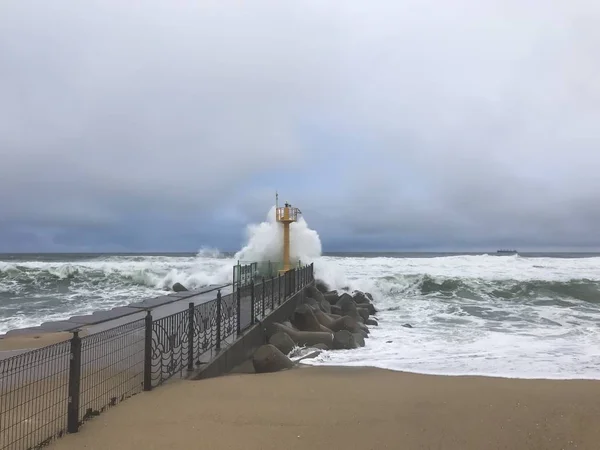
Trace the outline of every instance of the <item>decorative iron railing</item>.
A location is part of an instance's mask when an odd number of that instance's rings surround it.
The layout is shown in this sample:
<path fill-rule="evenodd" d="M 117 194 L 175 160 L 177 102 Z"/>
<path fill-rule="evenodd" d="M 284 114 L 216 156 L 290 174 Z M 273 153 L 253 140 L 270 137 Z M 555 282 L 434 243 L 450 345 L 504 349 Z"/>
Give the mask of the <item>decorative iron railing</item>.
<path fill-rule="evenodd" d="M 219 289 L 216 298 L 199 304 L 189 303 L 188 308 L 165 317 L 153 319 L 152 310 L 147 309 L 145 318 L 83 337 L 76 330 L 69 340 L 0 360 L 0 450 L 25 450 L 41 448 L 67 432 L 74 433 L 86 421 L 127 398 L 144 390 L 149 391 L 176 376 L 184 376 L 212 360 L 218 352 L 235 342 L 238 336 L 299 292 L 314 280 L 313 265 L 292 269 L 283 275 L 260 278 L 253 272 L 252 282 L 240 283 L 234 292 L 222 296 Z"/>
<path fill-rule="evenodd" d="M 240 269 L 234 268 L 234 274 L 236 270 L 239 272 L 251 273 L 253 275 L 247 275 L 247 278 L 257 279 L 266 278 L 277 277 L 284 268 L 284 263 L 281 261 L 260 261 L 251 263 L 244 261 L 238 261 L 238 265 L 235 267 L 240 267 Z M 292 266 L 296 269 L 303 268 L 302 262 L 300 260 L 293 262 Z"/>
<path fill-rule="evenodd" d="M 258 263 L 255 262 L 243 264 L 239 263 L 233 267 L 233 286 L 234 290 L 253 283 L 257 276 L 258 272 Z"/>

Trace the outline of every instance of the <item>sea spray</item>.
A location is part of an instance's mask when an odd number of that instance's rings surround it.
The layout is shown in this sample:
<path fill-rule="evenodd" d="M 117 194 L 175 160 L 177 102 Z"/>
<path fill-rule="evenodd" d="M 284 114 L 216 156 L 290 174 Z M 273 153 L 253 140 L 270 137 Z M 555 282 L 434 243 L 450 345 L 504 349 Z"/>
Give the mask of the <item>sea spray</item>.
<path fill-rule="evenodd" d="M 293 264 L 297 264 L 299 260 L 303 264 L 314 264 L 316 278 L 324 281 L 331 289 L 350 290 L 358 287 L 354 280 L 349 280 L 338 265 L 322 258 L 322 245 L 318 232 L 312 229 L 301 215 L 297 221 L 290 225 L 290 258 Z M 283 226 L 275 220 L 275 206 L 273 206 L 267 215 L 266 220 L 261 223 L 248 225 L 246 232 L 247 236 L 247 242 L 240 251 L 235 254 L 234 260 L 242 262 L 281 262 L 283 249 Z"/>
<path fill-rule="evenodd" d="M 240 251 L 236 253 L 234 259 L 247 262 L 264 262 L 268 261 L 277 262 L 282 262 L 283 240 L 283 226 L 275 220 L 275 205 L 270 210 L 265 221 L 259 224 L 250 224 L 247 228 L 247 243 Z M 318 233 L 310 228 L 301 215 L 296 222 L 290 224 L 290 258 L 293 264 L 299 261 L 305 264 L 313 262 L 321 256 L 322 248 Z"/>
<path fill-rule="evenodd" d="M 379 327 L 372 327 L 367 346 L 357 350 L 334 352 L 314 361 L 319 364 L 366 365 L 416 372 L 463 375 L 475 374 L 529 378 L 600 378 L 600 257 L 577 257 L 465 255 L 417 257 L 413 254 L 382 257 L 362 257 L 358 255 L 317 256 L 313 260 L 317 277 L 324 279 L 334 288 L 347 287 L 371 292 L 375 298 Z M 0 332 L 109 308 L 163 293 L 161 286 L 177 281 L 194 285 L 230 280 L 234 260 L 212 252 L 196 255 L 21 255 L 17 258 L 0 257 Z M 250 231 L 246 248 L 253 236 Z M 409 322 L 414 328 L 402 327 Z"/>

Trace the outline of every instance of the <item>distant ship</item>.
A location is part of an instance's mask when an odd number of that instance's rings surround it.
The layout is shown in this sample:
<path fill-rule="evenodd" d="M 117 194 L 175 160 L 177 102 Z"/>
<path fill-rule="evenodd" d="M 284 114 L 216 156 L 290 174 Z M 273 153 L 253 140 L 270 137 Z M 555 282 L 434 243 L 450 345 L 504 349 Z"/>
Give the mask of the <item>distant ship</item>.
<path fill-rule="evenodd" d="M 496 252 L 499 255 L 513 255 L 518 254 L 518 252 L 517 250 L 513 250 L 501 249 Z"/>

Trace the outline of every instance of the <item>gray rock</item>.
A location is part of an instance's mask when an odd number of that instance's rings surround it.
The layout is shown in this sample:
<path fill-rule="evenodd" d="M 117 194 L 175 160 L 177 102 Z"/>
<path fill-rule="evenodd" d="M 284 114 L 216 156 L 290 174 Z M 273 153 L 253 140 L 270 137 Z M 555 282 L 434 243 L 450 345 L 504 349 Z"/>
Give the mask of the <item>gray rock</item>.
<path fill-rule="evenodd" d="M 370 318 L 365 321 L 366 326 L 367 325 L 378 326 L 378 321 L 372 318 Z"/>
<path fill-rule="evenodd" d="M 303 303 L 309 305 L 313 307 L 319 307 L 319 304 L 314 298 L 310 297 L 306 297 Z"/>
<path fill-rule="evenodd" d="M 329 302 L 325 301 L 321 301 L 319 304 L 319 306 L 320 310 L 326 313 L 331 313 L 331 306 Z"/>
<path fill-rule="evenodd" d="M 370 303 L 370 301 L 363 292 L 359 291 L 354 291 L 353 296 L 353 298 L 357 304 L 365 303 Z"/>
<path fill-rule="evenodd" d="M 313 310 L 310 306 L 306 304 L 302 304 L 297 307 L 292 318 L 292 324 L 301 331 L 321 331 L 321 325 L 315 316 Z"/>
<path fill-rule="evenodd" d="M 333 292 L 329 292 L 325 294 L 324 295 L 324 299 L 332 305 L 334 305 L 338 302 L 339 298 L 338 292 L 334 291 Z"/>
<path fill-rule="evenodd" d="M 359 330 L 352 333 L 355 335 L 359 335 L 365 339 L 369 337 L 369 333 L 363 330 Z"/>
<path fill-rule="evenodd" d="M 305 288 L 305 291 L 308 296 L 314 299 L 319 303 L 324 300 L 325 300 L 323 293 L 318 290 L 315 286 L 310 285 Z"/>
<path fill-rule="evenodd" d="M 341 330 L 334 333 L 333 342 L 333 349 L 353 349 L 357 348 L 357 344 L 354 335 L 349 331 L 345 330 Z"/>
<path fill-rule="evenodd" d="M 364 320 L 357 310 L 356 304 L 350 295 L 346 294 L 342 294 L 336 305 L 341 308 L 341 315 L 347 315 L 354 318 L 358 320 L 360 319 Z"/>
<path fill-rule="evenodd" d="M 329 291 L 329 286 L 322 280 L 315 280 L 315 287 L 323 294 Z"/>
<path fill-rule="evenodd" d="M 365 337 L 360 333 L 353 333 L 354 338 L 356 343 L 358 347 L 364 347 L 365 345 Z"/>
<path fill-rule="evenodd" d="M 343 315 L 342 312 L 341 308 L 339 306 L 332 304 L 330 305 L 331 313 L 334 314 L 341 316 Z"/>
<path fill-rule="evenodd" d="M 297 359 L 295 362 L 298 363 L 306 359 L 313 359 L 320 355 L 321 354 L 321 350 L 319 349 L 315 349 L 315 350 Z"/>
<path fill-rule="evenodd" d="M 293 368 L 293 362 L 275 346 L 270 344 L 266 344 L 258 348 L 253 354 L 252 361 L 256 373 L 264 373 L 277 372 L 283 370 Z"/>
<path fill-rule="evenodd" d="M 332 331 L 326 332 L 299 331 L 279 323 L 275 322 L 266 326 L 266 335 L 269 337 L 278 332 L 282 332 L 287 333 L 297 346 L 313 346 L 320 343 L 323 343 L 333 348 L 333 335 Z"/>
<path fill-rule="evenodd" d="M 411 324 L 407 323 L 405 324 L 403 324 L 402 327 L 409 328 L 413 328 L 413 326 Z"/>
<path fill-rule="evenodd" d="M 289 355 L 295 347 L 295 343 L 287 333 L 283 332 L 278 332 L 269 337 L 268 343 L 274 346 L 284 354 Z"/>
<path fill-rule="evenodd" d="M 357 309 L 358 314 L 362 317 L 363 321 L 365 321 L 369 319 L 369 315 L 370 315 L 368 310 L 359 306 Z"/>
<path fill-rule="evenodd" d="M 172 290 L 175 292 L 184 292 L 189 290 L 180 283 L 178 282 L 174 284 L 173 283 Z"/>
<path fill-rule="evenodd" d="M 321 343 L 317 344 L 312 346 L 312 347 L 317 349 L 324 350 L 329 350 L 330 348 L 327 344 Z"/>
<path fill-rule="evenodd" d="M 357 307 L 366 309 L 370 315 L 372 315 L 376 314 L 377 311 L 374 305 L 370 303 L 357 303 Z"/>

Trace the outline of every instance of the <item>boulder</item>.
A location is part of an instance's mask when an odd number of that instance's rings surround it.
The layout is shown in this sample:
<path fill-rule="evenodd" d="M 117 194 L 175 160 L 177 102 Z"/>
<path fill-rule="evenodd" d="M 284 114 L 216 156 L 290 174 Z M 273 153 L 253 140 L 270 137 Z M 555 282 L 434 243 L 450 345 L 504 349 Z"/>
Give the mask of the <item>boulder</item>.
<path fill-rule="evenodd" d="M 355 335 L 359 335 L 366 339 L 366 338 L 370 337 L 369 336 L 368 332 L 365 331 L 361 329 L 352 333 Z"/>
<path fill-rule="evenodd" d="M 322 343 L 314 345 L 312 347 L 317 349 L 324 350 L 328 350 L 331 348 L 327 345 Z"/>
<path fill-rule="evenodd" d="M 358 304 L 361 303 L 370 303 L 370 301 L 363 292 L 359 291 L 354 291 L 353 296 L 354 301 Z"/>
<path fill-rule="evenodd" d="M 317 319 L 313 310 L 310 306 L 306 304 L 302 304 L 297 307 L 292 318 L 292 323 L 298 330 L 303 331 L 329 331 L 323 329 L 321 323 Z"/>
<path fill-rule="evenodd" d="M 342 311 L 340 307 L 336 305 L 332 304 L 331 305 L 331 314 L 336 314 L 334 315 L 342 316 Z"/>
<path fill-rule="evenodd" d="M 358 328 L 368 334 L 370 334 L 370 330 L 369 329 L 365 324 L 358 321 L 357 320 L 357 324 Z"/>
<path fill-rule="evenodd" d="M 172 290 L 175 292 L 184 292 L 189 290 L 180 283 L 178 282 L 174 284 L 173 283 Z"/>
<path fill-rule="evenodd" d="M 315 280 L 315 286 L 321 293 L 325 293 L 329 291 L 329 286 L 322 280 Z"/>
<path fill-rule="evenodd" d="M 256 373 L 264 373 L 277 372 L 283 370 L 293 368 L 293 362 L 275 346 L 270 344 L 266 344 L 258 348 L 253 354 L 252 361 Z"/>
<path fill-rule="evenodd" d="M 292 322 L 288 320 L 281 323 L 283 324 L 283 325 L 291 329 L 296 329 L 295 326 L 291 323 Z"/>
<path fill-rule="evenodd" d="M 413 328 L 413 326 L 411 324 L 407 323 L 405 324 L 403 324 L 402 327 L 409 328 Z"/>
<path fill-rule="evenodd" d="M 370 303 L 359 303 L 358 302 L 357 307 L 366 309 L 370 315 L 373 315 L 377 313 L 376 309 L 374 305 Z"/>
<path fill-rule="evenodd" d="M 294 342 L 287 333 L 282 332 L 278 332 L 269 337 L 268 343 L 274 346 L 284 354 L 289 355 L 296 346 Z"/>
<path fill-rule="evenodd" d="M 310 297 L 306 297 L 302 303 L 308 305 L 309 305 L 312 307 L 319 307 L 319 304 L 314 298 Z"/>
<path fill-rule="evenodd" d="M 336 291 L 332 291 L 334 292 L 331 292 L 324 294 L 324 299 L 328 302 L 333 305 L 337 303 L 339 299 L 339 297 Z"/>
<path fill-rule="evenodd" d="M 297 346 L 313 346 L 320 343 L 325 344 L 331 348 L 333 347 L 333 332 L 300 331 L 290 328 L 279 323 L 276 322 L 269 325 L 267 329 L 267 336 L 269 337 L 278 332 L 282 332 L 287 333 Z"/>
<path fill-rule="evenodd" d="M 371 293 L 367 292 L 364 293 L 365 295 L 371 302 L 375 300 L 373 300 L 373 295 L 372 297 Z"/>
<path fill-rule="evenodd" d="M 342 330 L 335 333 L 333 337 L 333 349 L 353 349 L 357 348 L 357 344 L 354 336 L 350 331 Z"/>
<path fill-rule="evenodd" d="M 305 288 L 305 293 L 310 297 L 314 299 L 319 303 L 323 300 L 325 299 L 323 293 L 318 290 L 315 286 L 311 285 L 310 285 Z"/>
<path fill-rule="evenodd" d="M 357 311 L 358 313 L 362 318 L 365 322 L 368 319 L 370 314 L 369 313 L 367 309 L 361 307 L 357 307 Z"/>
<path fill-rule="evenodd" d="M 296 365 L 297 364 L 306 359 L 313 359 L 320 355 L 321 354 L 321 350 L 319 349 L 315 349 L 315 350 L 303 356 L 302 356 L 295 360 Z"/>
<path fill-rule="evenodd" d="M 324 312 L 327 313 L 331 313 L 331 306 L 329 302 L 325 301 L 321 301 L 319 304 L 319 309 Z"/>
<path fill-rule="evenodd" d="M 319 323 L 334 332 L 342 330 L 347 330 L 353 332 L 361 330 L 356 321 L 352 318 L 348 316 L 343 316 L 338 318 L 334 318 L 320 311 L 315 311 L 314 314 Z"/>
<path fill-rule="evenodd" d="M 360 317 L 363 318 L 358 313 L 356 304 L 352 298 L 347 294 L 342 294 L 342 295 L 336 305 L 341 309 L 342 315 L 348 315 L 356 319 Z"/>
<path fill-rule="evenodd" d="M 372 318 L 367 318 L 369 319 L 365 320 L 365 325 L 379 326 L 378 325 L 378 321 Z"/>
<path fill-rule="evenodd" d="M 365 345 L 365 338 L 362 334 L 358 333 L 353 333 L 354 338 L 357 346 L 360 347 L 364 347 Z"/>

